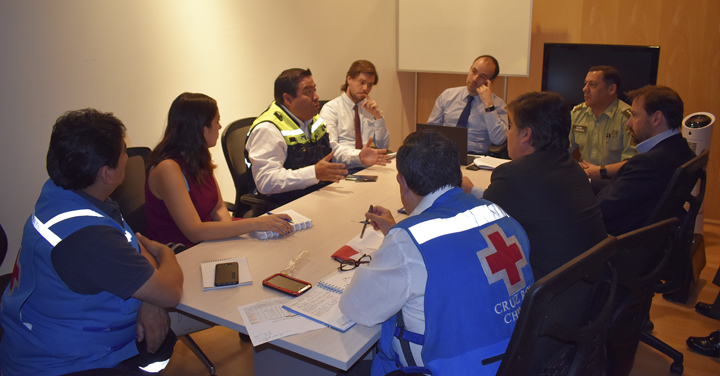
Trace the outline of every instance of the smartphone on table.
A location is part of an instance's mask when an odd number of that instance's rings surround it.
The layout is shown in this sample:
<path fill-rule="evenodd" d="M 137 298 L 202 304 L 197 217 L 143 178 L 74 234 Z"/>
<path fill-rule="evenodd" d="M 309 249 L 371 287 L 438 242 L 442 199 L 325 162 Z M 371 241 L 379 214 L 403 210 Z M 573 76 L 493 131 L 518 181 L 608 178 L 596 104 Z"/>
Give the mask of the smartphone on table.
<path fill-rule="evenodd" d="M 216 264 L 215 269 L 215 286 L 221 286 L 236 285 L 239 283 L 238 270 L 238 262 L 229 262 L 227 263 L 220 263 Z"/>
<path fill-rule="evenodd" d="M 312 286 L 310 283 L 301 280 L 281 273 L 277 273 L 263 280 L 262 284 L 267 287 L 271 288 L 289 295 L 298 296 L 309 290 Z"/>

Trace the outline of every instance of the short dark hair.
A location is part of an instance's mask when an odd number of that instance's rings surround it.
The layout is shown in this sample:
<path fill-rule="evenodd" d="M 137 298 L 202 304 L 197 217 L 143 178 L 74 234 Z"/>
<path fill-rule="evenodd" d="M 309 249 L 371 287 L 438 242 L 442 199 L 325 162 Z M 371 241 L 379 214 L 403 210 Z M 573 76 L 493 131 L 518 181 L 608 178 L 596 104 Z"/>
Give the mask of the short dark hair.
<path fill-rule="evenodd" d="M 279 105 L 284 103 L 283 94 L 288 94 L 294 99 L 297 95 L 297 91 L 299 84 L 303 79 L 312 75 L 310 69 L 293 68 L 283 71 L 276 79 L 274 85 L 274 94 L 275 102 Z"/>
<path fill-rule="evenodd" d="M 364 60 L 358 60 L 353 62 L 346 75 L 343 85 L 341 85 L 341 91 L 344 92 L 346 91 L 348 86 L 347 81 L 348 76 L 353 79 L 357 78 L 358 74 L 364 73 L 372 75 L 375 77 L 373 85 L 377 85 L 379 78 L 374 65 L 370 61 Z"/>
<path fill-rule="evenodd" d="M 615 68 L 611 66 L 599 65 L 601 66 L 594 66 L 589 69 L 588 72 L 600 71 L 603 75 L 603 79 L 604 83 L 608 86 L 615 84 L 616 86 L 616 94 L 621 92 L 620 87 L 621 89 L 621 80 L 619 72 Z"/>
<path fill-rule="evenodd" d="M 94 184 L 99 170 L 105 166 L 116 169 L 124 146 L 124 140 L 126 128 L 122 122 L 111 113 L 104 113 L 91 108 L 67 112 L 57 119 L 53 127 L 46 159 L 46 168 L 50 177 L 56 185 L 69 190 L 81 190 Z"/>
<path fill-rule="evenodd" d="M 204 94 L 186 92 L 179 95 L 172 103 L 168 113 L 167 124 L 163 138 L 148 156 L 146 166 L 147 171 L 166 159 L 179 158 L 185 162 L 187 170 L 193 180 L 199 184 L 203 184 L 205 175 L 212 172 L 216 166 L 212 163 L 212 158 L 204 137 L 204 129 L 209 128 L 218 111 L 217 102 L 212 98 Z"/>
<path fill-rule="evenodd" d="M 490 55 L 481 55 L 474 60 L 472 64 L 473 64 L 478 60 L 482 58 L 485 58 L 490 60 L 494 63 L 495 67 L 495 70 L 493 75 L 490 79 L 490 80 L 494 80 L 499 74 L 500 68 L 499 69 L 499 64 L 496 58 Z"/>
<path fill-rule="evenodd" d="M 682 124 L 684 109 L 684 104 L 679 94 L 669 87 L 663 86 L 656 86 L 648 85 L 639 89 L 631 91 L 627 93 L 628 99 L 631 103 L 636 99 L 642 97 L 644 101 L 644 108 L 647 114 L 651 115 L 658 111 L 662 112 L 665 118 L 669 129 L 678 129 Z"/>
<path fill-rule="evenodd" d="M 460 187 L 462 183 L 462 176 L 459 153 L 457 147 L 453 141 L 437 132 L 424 130 L 414 132 L 407 136 L 397 153 L 397 170 L 403 176 L 411 191 L 420 196 L 425 196 L 445 186 Z"/>
<path fill-rule="evenodd" d="M 532 129 L 531 144 L 536 151 L 547 150 L 567 150 L 570 146 L 568 137 L 571 127 L 571 112 L 570 107 L 560 94 L 549 92 L 530 92 L 521 95 L 508 104 L 508 111 L 513 117 L 513 125 L 521 130 L 527 128 Z"/>

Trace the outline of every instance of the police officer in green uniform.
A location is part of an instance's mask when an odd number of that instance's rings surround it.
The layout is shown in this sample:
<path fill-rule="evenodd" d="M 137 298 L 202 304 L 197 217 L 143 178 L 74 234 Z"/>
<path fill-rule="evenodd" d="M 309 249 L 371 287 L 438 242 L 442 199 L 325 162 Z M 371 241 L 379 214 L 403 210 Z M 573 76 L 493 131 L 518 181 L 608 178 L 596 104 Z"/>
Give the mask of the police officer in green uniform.
<path fill-rule="evenodd" d="M 620 77 L 617 70 L 609 66 L 595 66 L 590 68 L 585 80 L 585 85 L 583 89 L 585 102 L 574 107 L 572 111 L 572 128 L 570 134 L 570 152 L 579 147 L 580 155 L 580 163 L 591 179 L 604 179 L 611 178 L 624 163 L 628 159 L 636 154 L 635 146 L 625 125 L 630 116 L 630 106 L 617 98 L 620 82 Z"/>
<path fill-rule="evenodd" d="M 318 115 L 319 107 L 319 98 L 310 69 L 287 69 L 276 78 L 274 92 L 275 101 L 254 122 L 247 137 L 245 156 L 258 192 L 271 198 L 281 204 L 294 200 L 331 182 L 340 182 L 348 173 L 347 168 L 367 166 L 375 164 L 384 165 L 388 158 L 385 154 L 386 149 L 371 149 L 372 139 L 360 150 L 341 145 L 330 140 L 325 124 Z"/>

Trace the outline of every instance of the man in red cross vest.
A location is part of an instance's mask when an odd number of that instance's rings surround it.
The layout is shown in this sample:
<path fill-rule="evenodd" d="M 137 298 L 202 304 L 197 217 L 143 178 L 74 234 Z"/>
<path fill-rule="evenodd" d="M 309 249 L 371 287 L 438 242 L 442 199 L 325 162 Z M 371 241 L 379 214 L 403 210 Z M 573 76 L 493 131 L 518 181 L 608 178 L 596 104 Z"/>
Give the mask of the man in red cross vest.
<path fill-rule="evenodd" d="M 457 148 L 450 140 L 435 132 L 420 131 L 409 135 L 397 154 L 398 179 L 402 202 L 410 216 L 396 224 L 390 210 L 377 206 L 367 216 L 375 229 L 385 234 L 385 239 L 369 265 L 360 267 L 340 300 L 340 308 L 344 315 L 357 323 L 368 326 L 383 324 L 378 353 L 372 362 L 372 375 L 385 375 L 391 372 L 443 375 L 467 374 L 469 369 L 475 375 L 494 375 L 511 336 L 525 292 L 534 281 L 528 258 L 530 249 L 528 238 L 520 225 L 499 206 L 466 193 L 460 188 L 462 179 Z"/>

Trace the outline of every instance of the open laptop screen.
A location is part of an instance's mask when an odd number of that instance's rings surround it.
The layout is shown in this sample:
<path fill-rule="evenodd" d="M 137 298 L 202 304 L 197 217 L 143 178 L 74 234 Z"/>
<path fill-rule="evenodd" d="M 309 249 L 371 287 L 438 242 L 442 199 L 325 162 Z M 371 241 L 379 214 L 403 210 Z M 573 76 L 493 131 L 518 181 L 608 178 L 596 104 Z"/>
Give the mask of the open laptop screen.
<path fill-rule="evenodd" d="M 435 131 L 445 136 L 453 141 L 456 145 L 459 152 L 461 165 L 467 165 L 469 160 L 467 152 L 467 128 L 459 127 L 450 127 L 437 125 L 423 124 L 417 124 L 417 130 L 430 130 Z"/>

